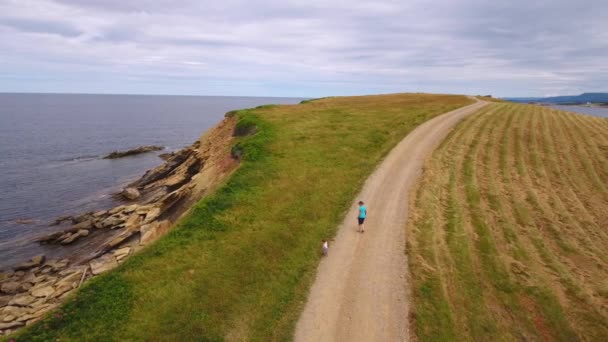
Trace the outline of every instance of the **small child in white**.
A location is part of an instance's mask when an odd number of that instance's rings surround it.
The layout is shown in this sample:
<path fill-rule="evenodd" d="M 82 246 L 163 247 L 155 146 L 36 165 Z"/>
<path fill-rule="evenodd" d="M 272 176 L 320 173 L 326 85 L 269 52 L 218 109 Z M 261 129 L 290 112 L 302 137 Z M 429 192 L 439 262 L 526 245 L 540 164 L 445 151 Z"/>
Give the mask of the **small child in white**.
<path fill-rule="evenodd" d="M 327 240 L 322 240 L 323 244 L 322 242 L 322 252 L 323 256 L 327 256 L 329 247 L 328 242 Z"/>

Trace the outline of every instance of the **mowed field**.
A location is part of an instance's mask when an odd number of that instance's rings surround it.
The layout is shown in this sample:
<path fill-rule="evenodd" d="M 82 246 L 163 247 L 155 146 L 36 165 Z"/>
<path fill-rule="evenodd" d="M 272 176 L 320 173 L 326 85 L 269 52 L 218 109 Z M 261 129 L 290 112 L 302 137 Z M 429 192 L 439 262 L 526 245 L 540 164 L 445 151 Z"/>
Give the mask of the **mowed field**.
<path fill-rule="evenodd" d="M 608 120 L 564 112 L 538 106 L 495 103 L 461 122 L 426 163 L 423 177 L 412 204 L 413 212 L 407 228 L 409 258 L 413 295 L 412 334 L 421 341 L 518 340 L 607 341 L 608 332 Z"/>
<path fill-rule="evenodd" d="M 255 133 L 237 138 L 234 151 L 242 154 L 242 164 L 226 184 L 213 195 L 199 202 L 171 233 L 112 271 L 94 279 L 86 285 L 67 303 L 40 323 L 27 327 L 15 336 L 17 341 L 282 341 L 292 340 L 295 323 L 303 307 L 320 258 L 321 239 L 330 239 L 360 190 L 364 181 L 384 156 L 415 127 L 431 118 L 474 102 L 466 96 L 415 94 L 328 98 L 290 106 L 267 106 L 230 113 L 238 117 L 237 131 Z"/>

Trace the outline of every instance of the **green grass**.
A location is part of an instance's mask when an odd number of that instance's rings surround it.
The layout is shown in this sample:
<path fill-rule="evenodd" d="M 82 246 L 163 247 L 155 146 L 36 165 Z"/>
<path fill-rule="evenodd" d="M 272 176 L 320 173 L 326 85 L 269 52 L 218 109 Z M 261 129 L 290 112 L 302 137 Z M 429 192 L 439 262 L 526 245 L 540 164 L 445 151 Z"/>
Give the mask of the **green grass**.
<path fill-rule="evenodd" d="M 575 341 L 580 340 L 601 341 L 608 335 L 607 298 L 603 295 L 608 274 L 606 220 L 608 193 L 599 183 L 605 184 L 608 178 L 605 168 L 608 156 L 602 149 L 608 141 L 608 120 L 563 112 L 535 106 L 494 103 L 461 122 L 436 151 L 428 162 L 412 210 L 412 219 L 408 224 L 408 251 L 412 281 L 414 326 L 412 330 L 420 341 L 539 340 Z"/>
<path fill-rule="evenodd" d="M 490 96 L 481 95 L 477 95 L 476 98 L 484 101 L 493 102 L 506 102 L 506 101 L 501 99 L 492 97 Z"/>
<path fill-rule="evenodd" d="M 319 260 L 320 239 L 332 236 L 365 179 L 388 151 L 417 125 L 437 115 L 470 103 L 470 99 L 461 96 L 406 94 L 393 95 L 320 99 L 295 106 L 265 106 L 254 109 L 230 112 L 239 118 L 239 137 L 233 150 L 242 154 L 243 163 L 226 184 L 213 195 L 199 202 L 169 235 L 130 259 L 117 269 L 88 283 L 65 305 L 42 322 L 27 328 L 15 337 L 18 341 L 283 341 L 291 339 L 296 321 L 303 306 Z M 440 290 L 431 286 L 428 295 Z"/>

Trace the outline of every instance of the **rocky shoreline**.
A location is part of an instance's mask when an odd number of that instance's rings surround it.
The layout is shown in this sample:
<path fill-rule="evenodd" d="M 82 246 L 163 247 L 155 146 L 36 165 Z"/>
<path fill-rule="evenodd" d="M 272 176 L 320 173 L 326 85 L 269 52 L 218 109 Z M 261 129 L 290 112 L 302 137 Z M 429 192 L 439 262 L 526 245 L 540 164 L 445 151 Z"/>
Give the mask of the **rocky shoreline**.
<path fill-rule="evenodd" d="M 78 288 L 88 279 L 112 269 L 125 261 L 127 257 L 167 233 L 176 221 L 185 214 L 192 205 L 217 188 L 238 166 L 238 159 L 231 155 L 232 140 L 235 135 L 236 117 L 227 117 L 190 146 L 171 154 L 162 165 L 146 172 L 140 179 L 130 184 L 117 195 L 127 203 L 110 209 L 57 219 L 54 224 L 65 228 L 53 233 L 38 237 L 36 241 L 43 244 L 68 245 L 80 243 L 94 236 L 105 235 L 101 243 L 85 255 L 77 255 L 59 260 L 46 260 L 44 255 L 37 256 L 9 271 L 0 271 L 0 335 L 6 335 L 23 326 L 31 324 L 62 303 L 65 298 Z"/>
<path fill-rule="evenodd" d="M 102 158 L 104 159 L 115 159 L 150 152 L 163 150 L 164 148 L 163 146 L 147 145 L 146 146 L 142 146 L 124 151 L 114 151 L 107 155 Z"/>

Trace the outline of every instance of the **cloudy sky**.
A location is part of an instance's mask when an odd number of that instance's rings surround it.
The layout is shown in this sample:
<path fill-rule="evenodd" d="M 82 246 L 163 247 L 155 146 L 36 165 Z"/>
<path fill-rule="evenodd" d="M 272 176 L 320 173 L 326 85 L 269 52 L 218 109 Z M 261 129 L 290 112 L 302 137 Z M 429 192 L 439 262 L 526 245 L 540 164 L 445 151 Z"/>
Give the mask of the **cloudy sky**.
<path fill-rule="evenodd" d="M 608 91 L 608 0 L 522 0 L 500 1 L 472 0 L 343 0 L 219 0 L 139 0 L 0 0 L 0 92 L 56 92 L 285 96 L 317 97 L 321 96 L 402 92 L 427 92 L 481 94 L 500 96 L 538 96 L 580 93 L 584 91 Z"/>

